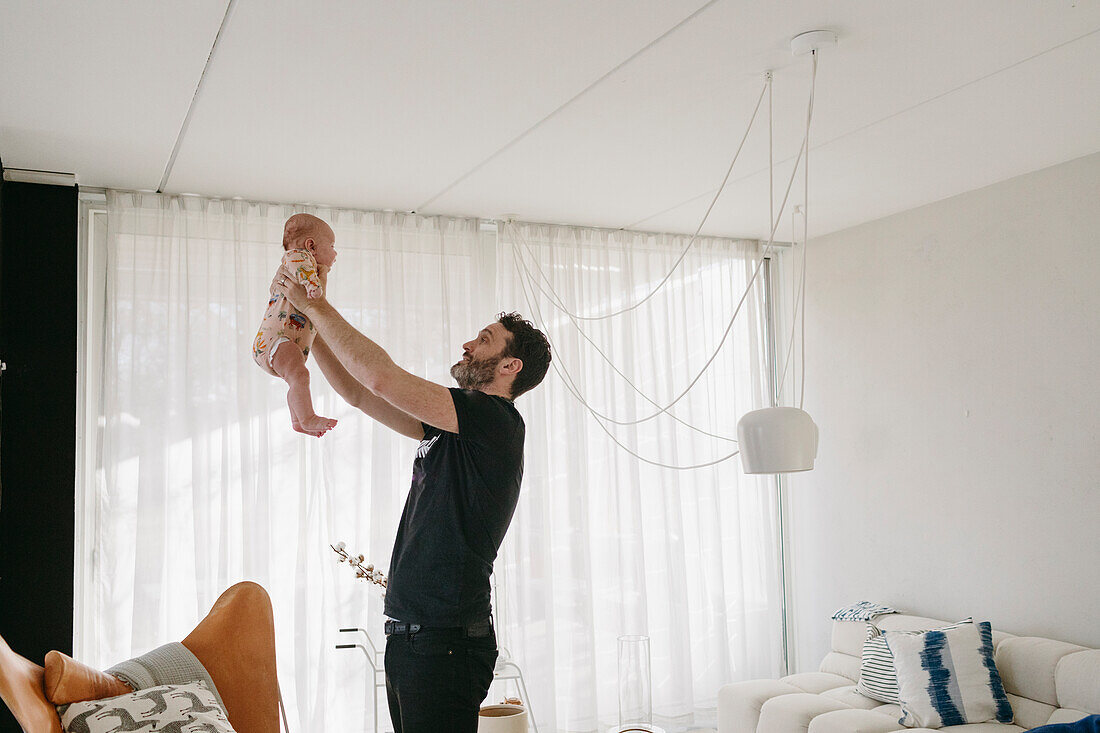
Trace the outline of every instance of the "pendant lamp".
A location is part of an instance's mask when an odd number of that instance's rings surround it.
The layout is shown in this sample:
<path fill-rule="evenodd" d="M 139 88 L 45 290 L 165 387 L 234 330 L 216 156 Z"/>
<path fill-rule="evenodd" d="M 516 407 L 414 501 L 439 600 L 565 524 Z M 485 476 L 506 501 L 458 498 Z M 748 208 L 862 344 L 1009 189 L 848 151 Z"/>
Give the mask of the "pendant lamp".
<path fill-rule="evenodd" d="M 799 407 L 776 406 L 747 412 L 739 421 L 737 428 L 739 446 L 743 470 L 747 474 L 778 474 L 813 470 L 818 448 L 818 428 L 808 413 Z M 800 34 L 791 40 L 791 52 L 797 56 L 813 54 L 816 74 L 816 54 L 820 50 L 837 44 L 837 35 L 832 31 L 816 30 Z M 799 301 L 804 312 L 805 302 L 804 292 Z M 803 243 L 804 249 L 808 240 L 808 236 Z M 810 131 L 807 126 L 807 142 Z M 807 144 L 807 165 L 809 150 Z"/>
<path fill-rule="evenodd" d="M 813 468 L 818 446 L 818 428 L 808 413 L 796 407 L 769 407 L 748 412 L 738 422 L 737 431 L 743 470 L 747 474 L 773 474 L 805 471 Z"/>

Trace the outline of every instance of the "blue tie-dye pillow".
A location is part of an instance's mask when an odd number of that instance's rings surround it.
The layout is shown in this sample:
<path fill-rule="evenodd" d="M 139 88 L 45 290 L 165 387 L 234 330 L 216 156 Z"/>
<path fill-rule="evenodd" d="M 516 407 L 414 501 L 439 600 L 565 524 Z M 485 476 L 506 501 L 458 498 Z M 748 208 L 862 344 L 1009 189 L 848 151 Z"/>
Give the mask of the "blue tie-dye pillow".
<path fill-rule="evenodd" d="M 994 661 L 992 637 L 989 621 L 975 624 L 964 624 L 952 629 L 930 631 L 920 634 L 886 631 L 884 635 L 893 657 L 898 680 L 899 698 L 903 713 L 900 724 L 910 727 L 940 728 L 944 726 L 980 723 L 992 720 L 1005 724 L 1013 722 L 1013 713 Z"/>

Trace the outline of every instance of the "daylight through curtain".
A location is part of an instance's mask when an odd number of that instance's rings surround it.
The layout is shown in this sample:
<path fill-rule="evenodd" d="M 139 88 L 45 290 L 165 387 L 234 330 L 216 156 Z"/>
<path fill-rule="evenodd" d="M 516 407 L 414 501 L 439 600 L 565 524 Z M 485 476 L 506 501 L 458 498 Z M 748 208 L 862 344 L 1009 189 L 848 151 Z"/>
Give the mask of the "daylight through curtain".
<path fill-rule="evenodd" d="M 501 611 L 514 652 L 532 669 L 535 710 L 558 730 L 600 730 L 618 721 L 617 637 L 642 634 L 650 636 L 654 716 L 667 727 L 712 725 L 718 687 L 730 681 L 781 674 L 780 598 L 776 554 L 776 522 L 771 477 L 744 476 L 736 458 L 695 470 L 666 469 L 635 458 L 681 467 L 708 463 L 733 452 L 738 416 L 766 403 L 761 288 L 753 288 L 721 349 L 719 345 L 760 253 L 756 243 L 700 238 L 674 270 L 689 237 L 518 223 L 503 227 L 497 251 L 501 299 L 528 313 L 552 340 L 556 367 L 542 387 L 525 397 L 527 413 L 539 417 L 528 452 L 522 499 L 496 567 L 505 589 Z M 685 391 L 717 351 L 714 361 L 685 396 L 666 413 L 660 412 Z M 642 305 L 626 311 L 647 296 L 671 270 L 670 280 Z M 605 416 L 605 431 L 590 410 Z M 626 310 L 622 315 L 595 320 L 588 319 Z"/>
<path fill-rule="evenodd" d="M 103 345 L 100 430 L 88 438 L 98 467 L 93 485 L 83 487 L 92 505 L 90 586 L 78 614 L 78 656 L 101 669 L 187 634 L 225 588 L 245 578 L 261 583 L 273 597 L 281 685 L 294 731 L 371 729 L 372 708 L 363 654 L 335 650 L 340 627 L 361 626 L 382 646 L 380 596 L 337 564 L 327 543 L 340 539 L 384 569 L 409 483 L 415 443 L 380 427 L 336 398 L 311 360 L 317 410 L 341 422 L 325 439 L 308 439 L 291 431 L 283 384 L 252 363 L 250 348 L 280 256 L 282 224 L 291 213 L 309 210 L 333 224 L 339 256 L 329 282 L 331 301 L 351 323 L 388 350 L 398 364 L 429 379 L 450 385 L 448 370 L 467 341 L 500 310 L 519 310 L 545 329 L 554 343 L 555 358 L 593 407 L 618 419 L 641 418 L 657 409 L 635 394 L 550 301 L 554 291 L 571 310 L 584 314 L 631 303 L 667 273 L 687 238 L 528 225 L 493 234 L 474 220 L 261 204 L 241 201 L 109 192 L 106 267 Z M 780 671 L 780 633 L 774 509 L 769 482 L 743 476 L 736 459 L 687 473 L 648 466 L 615 445 L 551 370 L 544 384 L 516 402 L 527 423 L 526 470 L 519 507 L 497 564 L 499 638 L 523 669 L 541 730 L 596 730 L 617 721 L 615 638 L 622 633 L 652 637 L 654 712 L 675 723 L 706 720 L 721 683 Z M 715 350 L 758 253 L 756 244 L 707 239 L 696 243 L 661 293 L 625 317 L 581 324 L 587 335 L 641 391 L 663 406 L 684 388 Z M 714 363 L 671 414 L 712 433 L 732 437 L 739 414 L 765 403 L 760 298 L 753 293 Z M 703 463 L 731 451 L 730 442 L 702 435 L 664 416 L 633 426 L 608 427 L 619 440 L 645 457 L 673 464 Z"/>

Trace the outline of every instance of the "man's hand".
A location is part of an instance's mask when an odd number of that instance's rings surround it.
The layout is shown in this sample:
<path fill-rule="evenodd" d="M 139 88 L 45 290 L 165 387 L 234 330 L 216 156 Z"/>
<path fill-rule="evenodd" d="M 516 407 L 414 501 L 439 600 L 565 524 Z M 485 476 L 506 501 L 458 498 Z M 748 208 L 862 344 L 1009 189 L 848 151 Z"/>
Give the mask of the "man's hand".
<path fill-rule="evenodd" d="M 299 310 L 308 315 L 307 308 L 326 299 L 323 296 L 319 298 L 309 299 L 306 290 L 297 280 L 295 274 L 288 270 L 284 264 L 277 272 L 272 282 L 271 291 L 284 295 Z M 327 284 L 327 272 L 322 278 L 322 282 Z"/>

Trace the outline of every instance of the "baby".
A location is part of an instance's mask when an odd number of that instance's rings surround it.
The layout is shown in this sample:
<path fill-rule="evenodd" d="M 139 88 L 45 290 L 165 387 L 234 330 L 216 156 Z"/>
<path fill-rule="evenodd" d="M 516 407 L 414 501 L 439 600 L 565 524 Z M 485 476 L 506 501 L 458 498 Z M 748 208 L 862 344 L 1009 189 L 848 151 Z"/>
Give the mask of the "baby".
<path fill-rule="evenodd" d="M 261 325 L 253 345 L 253 358 L 259 366 L 269 373 L 285 380 L 288 385 L 288 401 L 294 430 L 319 438 L 336 425 L 336 420 L 318 416 L 314 411 L 310 390 L 310 376 L 305 364 L 315 333 L 313 324 L 282 295 L 272 293 Z M 334 231 L 325 221 L 308 214 L 300 213 L 289 217 L 284 227 L 282 264 L 296 276 L 311 298 L 321 297 L 328 272 L 336 258 Z"/>

